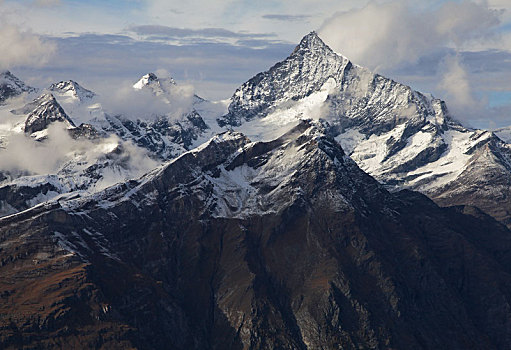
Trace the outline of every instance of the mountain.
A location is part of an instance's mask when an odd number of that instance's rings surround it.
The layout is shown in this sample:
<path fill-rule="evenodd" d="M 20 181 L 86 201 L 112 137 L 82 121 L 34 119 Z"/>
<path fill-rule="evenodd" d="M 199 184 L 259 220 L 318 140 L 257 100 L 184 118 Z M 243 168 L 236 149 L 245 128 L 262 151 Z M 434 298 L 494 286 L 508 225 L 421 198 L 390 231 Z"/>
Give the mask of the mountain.
<path fill-rule="evenodd" d="M 146 149 L 153 155 L 161 160 L 167 160 L 177 156 L 197 145 L 197 141 L 209 128 L 197 110 L 198 105 L 208 102 L 194 95 L 182 96 L 179 86 L 171 77 L 165 78 L 159 78 L 153 73 L 148 73 L 138 80 L 132 87 L 136 90 L 150 91 L 158 99 L 168 105 L 168 114 L 155 115 L 149 111 L 147 115 L 142 115 L 136 118 L 109 114 L 88 121 L 99 130 L 109 133 L 114 133 L 123 139 L 132 141 L 140 147 Z M 179 107 L 174 107 L 173 103 L 179 103 Z"/>
<path fill-rule="evenodd" d="M 60 105 L 52 94 L 43 94 L 35 100 L 29 104 L 28 104 L 20 110 L 16 111 L 18 113 L 27 111 L 34 108 L 28 115 L 25 124 L 24 129 L 25 133 L 32 134 L 47 129 L 50 124 L 56 122 L 62 122 L 68 127 L 74 127 L 75 125 Z"/>
<path fill-rule="evenodd" d="M 45 152 L 44 159 L 61 154 L 57 167 L 44 173 L 2 171 L 0 187 L 0 316 L 0 348 L 285 349 L 508 349 L 511 342 L 511 232 L 509 228 L 510 146 L 493 132 L 466 128 L 451 116 L 445 103 L 352 63 L 331 50 L 314 32 L 305 37 L 288 58 L 241 85 L 225 107 L 184 92 L 173 79 L 147 74 L 134 85 L 134 94 L 165 107 L 157 113 L 149 108 L 134 115 L 110 113 L 100 95 L 80 99 L 79 88 L 70 81 L 51 85 L 52 93 L 23 106 L 9 105 L 1 108 L 12 111 L 2 128 L 0 158 L 9 150 L 9 141 L 18 138 Z M 40 117 L 42 130 L 24 133 L 30 115 Z M 63 120 L 62 144 L 51 134 Z"/>
<path fill-rule="evenodd" d="M 159 96 L 172 93 L 171 92 L 172 87 L 177 85 L 172 77 L 165 78 L 161 78 L 157 77 L 154 73 L 148 73 L 140 78 L 132 87 L 139 90 L 143 89 L 147 89 L 151 91 L 156 95 Z"/>
<path fill-rule="evenodd" d="M 55 168 L 33 172 L 31 164 L 24 164 L 27 169 L 0 169 L 0 216 L 13 214 L 69 192 L 95 192 L 120 181 L 126 181 L 140 176 L 154 167 L 160 162 L 173 158 L 196 146 L 204 137 L 209 128 L 196 109 L 205 110 L 210 103 L 202 99 L 195 104 L 196 99 L 190 94 L 190 105 L 181 104 L 188 108 L 174 109 L 170 106 L 167 114 L 155 115 L 150 111 L 135 118 L 117 114 L 112 115 L 103 109 L 101 97 L 71 80 L 53 84 L 40 96 L 34 100 L 21 106 L 5 106 L 15 117 L 4 128 L 5 135 L 0 135 L 0 140 L 7 150 L 0 150 L 0 159 L 18 156 L 10 155 L 9 144 L 13 138 L 19 142 L 12 147 L 20 147 L 18 134 L 24 132 L 31 138 L 22 142 L 24 149 L 20 152 L 32 152 L 36 149 L 45 149 L 49 152 L 48 163 L 55 162 Z M 50 135 L 49 127 L 59 121 L 71 139 L 55 131 Z M 179 102 L 179 96 L 155 96 L 154 102 L 168 104 L 174 99 Z M 150 82 L 159 86 L 161 80 L 152 74 L 154 79 Z M 28 163 L 32 162 L 29 155 L 25 155 Z M 162 87 L 170 81 L 163 79 Z M 172 92 L 179 95 L 178 89 Z"/>
<path fill-rule="evenodd" d="M 511 147 L 489 131 L 466 128 L 451 116 L 444 102 L 354 64 L 346 58 L 333 52 L 319 37 L 316 33 L 312 32 L 304 38 L 288 58 L 252 78 L 237 89 L 231 99 L 227 114 L 218 119 L 218 124 L 244 132 L 250 136 L 263 138 L 274 129 L 285 130 L 296 124 L 297 120 L 310 118 L 322 121 L 330 135 L 334 136 L 357 164 L 391 190 L 410 189 L 420 191 L 443 205 L 467 204 L 476 206 L 505 223 L 511 226 L 511 188 L 507 179 L 511 178 Z"/>
<path fill-rule="evenodd" d="M 78 100 L 79 102 L 83 102 L 94 98 L 97 95 L 93 92 L 84 88 L 76 82 L 72 80 L 67 81 L 63 81 L 56 83 L 50 85 L 48 90 L 61 96 L 65 96 L 73 100 Z"/>
<path fill-rule="evenodd" d="M 295 126 L 303 119 L 313 119 L 321 122 L 328 135 L 334 137 L 357 164 L 392 191 L 407 189 L 420 191 L 442 205 L 474 205 L 506 224 L 511 226 L 511 191 L 508 180 L 511 174 L 511 147 L 499 138 L 503 133 L 466 128 L 451 116 L 444 102 L 354 64 L 349 60 L 331 50 L 313 31 L 304 38 L 288 58 L 243 84 L 234 94 L 225 114 L 220 106 L 193 95 L 187 96 L 171 77 L 161 78 L 152 73 L 146 74 L 134 84 L 135 91 L 150 91 L 156 104 L 168 105 L 168 112 L 141 111 L 136 117 L 105 111 L 101 103 L 101 98 L 72 80 L 53 84 L 49 88 L 53 100 L 47 95 L 49 110 L 38 101 L 13 111 L 19 114 L 33 113 L 34 128 L 30 124 L 24 126 L 30 133 L 38 129 L 36 137 L 46 137 L 46 128 L 54 119 L 68 123 L 70 133 L 95 138 L 114 135 L 124 142 L 132 142 L 158 162 L 169 160 L 199 145 L 213 135 L 228 129 L 238 130 L 255 140 L 271 140 Z"/>
<path fill-rule="evenodd" d="M 69 195 L 0 220 L 0 272 L 0 308 L 6 317 L 0 319 L 0 341 L 3 348 L 39 347 L 216 349 L 258 349 L 267 348 L 300 349 L 364 348 L 427 349 L 508 348 L 510 341 L 511 231 L 473 207 L 440 208 L 422 195 L 407 190 L 391 194 L 356 165 L 318 122 L 302 122 L 277 140 L 253 142 L 238 132 L 226 132 L 158 168 L 139 179 L 122 183 L 92 195 Z"/>
<path fill-rule="evenodd" d="M 304 38 L 287 59 L 274 65 L 268 72 L 260 73 L 238 88 L 231 99 L 229 107 L 229 113 L 220 119 L 219 123 L 223 125 L 238 126 L 244 121 L 249 121 L 256 117 L 260 117 L 278 109 L 280 105 L 303 99 L 310 96 L 315 92 L 320 91 L 325 84 L 333 79 L 341 80 L 343 72 L 350 64 L 347 59 L 336 54 L 322 42 L 314 31 Z"/>
<path fill-rule="evenodd" d="M 27 85 L 15 76 L 9 71 L 0 72 L 0 104 L 2 104 L 9 98 L 18 96 L 25 92 L 30 93 L 35 92 L 36 89 Z"/>
<path fill-rule="evenodd" d="M 134 89 L 139 90 L 147 90 L 152 92 L 156 96 L 166 98 L 167 103 L 172 103 L 172 98 L 167 99 L 176 93 L 180 86 L 176 82 L 171 76 L 165 77 L 159 77 L 153 73 L 148 73 L 140 78 L 133 86 Z M 193 103 L 195 104 L 207 101 L 195 94 L 193 96 Z"/>
<path fill-rule="evenodd" d="M 133 142 L 138 146 L 147 150 L 156 158 L 163 160 L 171 159 L 185 152 L 190 148 L 208 127 L 198 113 L 192 110 L 188 113 L 180 116 L 174 120 L 170 120 L 165 116 L 157 116 L 148 120 L 126 118 L 121 115 L 114 116 L 107 114 L 99 118 L 88 121 L 97 129 L 109 134 L 114 134 L 124 140 Z"/>

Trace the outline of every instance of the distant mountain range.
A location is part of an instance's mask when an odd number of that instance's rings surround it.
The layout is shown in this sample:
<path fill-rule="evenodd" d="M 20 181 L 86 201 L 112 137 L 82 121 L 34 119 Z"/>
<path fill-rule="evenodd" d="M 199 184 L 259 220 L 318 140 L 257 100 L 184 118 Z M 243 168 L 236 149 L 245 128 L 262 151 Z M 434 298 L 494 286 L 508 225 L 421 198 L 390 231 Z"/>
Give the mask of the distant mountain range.
<path fill-rule="evenodd" d="M 30 88 L 7 71 L 0 77 L 0 115 L 7 118 L 0 131 L 0 166 L 22 145 L 27 152 L 51 151 L 61 156 L 50 171 L 0 167 L 0 314 L 0 346 L 7 348 L 272 349 L 508 349 L 511 343 L 511 149 L 505 128 L 495 132 L 466 128 L 452 117 L 443 101 L 360 67 L 330 49 L 314 32 L 306 35 L 288 58 L 240 85 L 229 101 L 211 102 L 194 95 L 176 99 L 182 92 L 173 78 L 147 74 L 132 86 L 135 94 L 148 94 L 169 111 L 129 116 L 110 112 L 103 97 L 70 80 L 56 83 L 45 89 Z M 190 102 L 174 109 L 177 100 Z"/>

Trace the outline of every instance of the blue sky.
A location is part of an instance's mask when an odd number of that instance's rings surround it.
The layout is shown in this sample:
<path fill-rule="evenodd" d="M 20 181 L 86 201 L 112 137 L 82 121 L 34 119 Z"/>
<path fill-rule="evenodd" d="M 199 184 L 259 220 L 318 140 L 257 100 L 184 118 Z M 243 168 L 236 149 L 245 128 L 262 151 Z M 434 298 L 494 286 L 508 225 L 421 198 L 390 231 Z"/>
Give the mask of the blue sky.
<path fill-rule="evenodd" d="M 489 128 L 511 125 L 511 0 L 440 1 L 396 0 L 367 1 L 353 0 L 302 0 L 218 1 L 190 0 L 186 2 L 162 0 L 89 1 L 69 0 L 0 0 L 0 49 L 9 53 L 0 58 L 0 69 L 9 69 L 22 78 L 36 85 L 44 86 L 56 80 L 74 79 L 93 89 L 135 80 L 148 71 L 167 70 L 179 81 L 193 84 L 200 95 L 211 99 L 228 98 L 241 83 L 287 56 L 302 36 L 315 29 L 334 50 L 355 62 L 425 92 L 429 92 L 446 100 L 456 117 L 474 126 Z"/>

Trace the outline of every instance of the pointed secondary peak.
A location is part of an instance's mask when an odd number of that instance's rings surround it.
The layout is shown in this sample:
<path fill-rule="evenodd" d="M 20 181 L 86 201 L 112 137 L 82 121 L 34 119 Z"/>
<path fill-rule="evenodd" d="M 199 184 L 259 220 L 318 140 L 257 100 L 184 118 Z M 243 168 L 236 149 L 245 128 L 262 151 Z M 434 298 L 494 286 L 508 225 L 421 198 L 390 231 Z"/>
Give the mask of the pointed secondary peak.
<path fill-rule="evenodd" d="M 152 73 L 148 73 L 140 78 L 133 86 L 136 89 L 141 89 L 147 86 L 158 86 L 162 87 L 162 85 L 168 84 L 172 85 L 176 85 L 176 83 L 172 77 L 163 78 L 159 78 L 156 74 Z"/>
<path fill-rule="evenodd" d="M 55 92 L 59 94 L 68 96 L 78 100 L 83 101 L 87 99 L 92 99 L 96 94 L 89 90 L 84 88 L 76 82 L 72 80 L 62 81 L 52 84 L 47 90 Z"/>
<path fill-rule="evenodd" d="M 150 85 L 150 84 L 158 81 L 158 77 L 153 73 L 148 73 L 140 78 L 133 86 L 133 87 L 137 89 L 141 89 L 145 86 Z"/>
<path fill-rule="evenodd" d="M 51 93 L 45 93 L 29 104 L 22 108 L 25 110 L 35 107 L 28 115 L 26 120 L 24 129 L 25 133 L 31 134 L 46 129 L 52 122 L 64 122 L 69 127 L 74 127 L 75 125 L 55 98 Z"/>
<path fill-rule="evenodd" d="M 36 90 L 33 88 L 28 86 L 21 80 L 9 71 L 7 70 L 0 73 L 0 85 L 5 85 L 7 84 L 21 88 L 25 88 L 24 92 L 25 91 L 32 90 Z"/>
<path fill-rule="evenodd" d="M 79 84 L 72 80 L 67 80 L 69 81 L 59 81 L 61 82 L 51 84 L 48 90 L 52 91 L 67 90 L 76 90 L 78 85 Z"/>
<path fill-rule="evenodd" d="M 173 78 L 169 76 L 165 78 L 160 78 L 153 73 L 148 73 L 141 78 L 138 82 L 133 85 L 133 88 L 137 90 L 147 89 L 152 92 L 155 96 L 168 95 L 170 94 L 173 86 L 177 85 Z"/>

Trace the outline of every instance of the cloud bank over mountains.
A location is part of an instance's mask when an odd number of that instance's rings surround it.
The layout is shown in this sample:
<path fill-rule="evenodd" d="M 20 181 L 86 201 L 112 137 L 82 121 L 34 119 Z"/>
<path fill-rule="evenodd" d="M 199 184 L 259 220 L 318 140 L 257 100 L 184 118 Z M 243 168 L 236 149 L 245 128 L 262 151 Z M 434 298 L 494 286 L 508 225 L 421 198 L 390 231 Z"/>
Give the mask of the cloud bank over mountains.
<path fill-rule="evenodd" d="M 346 1 L 341 4 L 331 0 L 267 1 L 252 3 L 214 3 L 198 0 L 177 4 L 164 1 L 113 1 L 109 3 L 62 1 L 5 1 L 0 3 L 0 18 L 10 18 L 0 29 L 0 44 L 9 47 L 8 54 L 0 59 L 0 69 L 14 69 L 25 80 L 38 84 L 73 78 L 97 89 L 107 80 L 117 83 L 135 79 L 142 74 L 162 68 L 169 70 L 178 81 L 193 84 L 198 94 L 210 99 L 228 98 L 237 86 L 256 73 L 264 70 L 290 53 L 300 37 L 312 30 L 317 30 L 322 38 L 335 50 L 358 64 L 446 100 L 457 117 L 480 127 L 491 127 L 511 124 L 511 90 L 508 83 L 511 77 L 511 4 L 506 0 L 436 1 L 426 3 L 417 1 Z"/>

